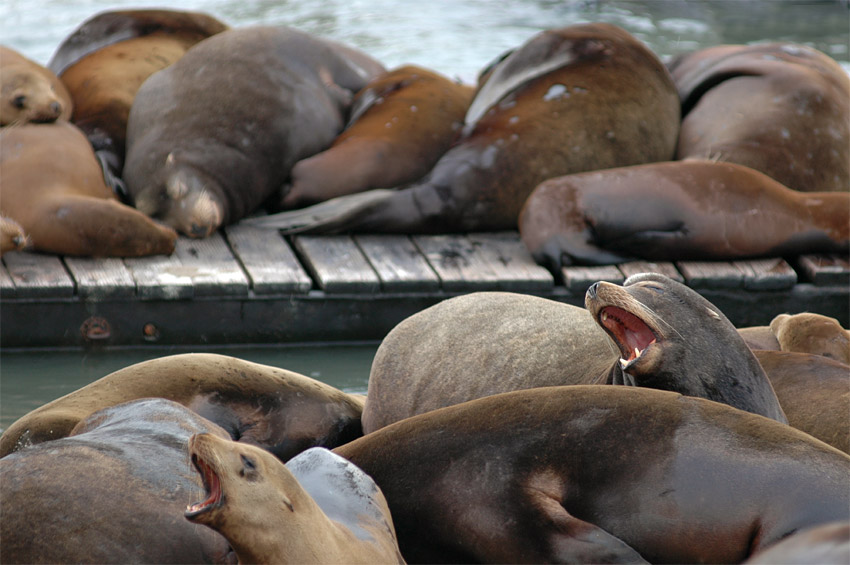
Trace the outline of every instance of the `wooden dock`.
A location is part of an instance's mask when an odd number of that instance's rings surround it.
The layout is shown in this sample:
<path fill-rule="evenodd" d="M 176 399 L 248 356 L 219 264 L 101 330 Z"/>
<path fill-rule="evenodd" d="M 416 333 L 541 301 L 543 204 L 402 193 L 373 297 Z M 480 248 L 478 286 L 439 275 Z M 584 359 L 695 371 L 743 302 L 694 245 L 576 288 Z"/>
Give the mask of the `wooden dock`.
<path fill-rule="evenodd" d="M 585 289 L 598 279 L 621 283 L 628 275 L 648 271 L 662 272 L 688 284 L 714 303 L 738 326 L 766 325 L 777 313 L 811 311 L 836 317 L 847 328 L 850 309 L 850 264 L 847 257 L 821 256 L 730 262 L 629 263 L 616 266 L 564 268 L 558 280 L 534 262 L 515 232 L 422 236 L 367 235 L 347 236 L 280 236 L 276 231 L 234 225 L 204 240 L 180 238 L 173 255 L 131 259 L 90 259 L 17 252 L 4 254 L 0 274 L 0 346 L 6 348 L 95 347 L 105 346 L 239 344 L 378 341 L 401 320 L 448 297 L 476 291 L 495 290 L 521 292 L 583 306 Z"/>

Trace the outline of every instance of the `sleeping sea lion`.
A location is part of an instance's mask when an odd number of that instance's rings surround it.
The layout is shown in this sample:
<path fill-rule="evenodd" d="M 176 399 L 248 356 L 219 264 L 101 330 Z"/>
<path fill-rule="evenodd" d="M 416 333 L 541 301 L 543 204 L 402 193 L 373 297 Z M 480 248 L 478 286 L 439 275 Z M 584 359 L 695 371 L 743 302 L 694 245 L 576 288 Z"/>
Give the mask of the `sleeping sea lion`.
<path fill-rule="evenodd" d="M 823 356 L 850 365 L 850 333 L 841 326 L 837 319 L 808 311 L 796 314 L 778 314 L 771 322 L 769 326 L 754 326 L 737 329 L 751 349 L 808 353 Z"/>
<path fill-rule="evenodd" d="M 281 189 L 295 162 L 328 148 L 343 127 L 352 95 L 385 69 L 377 62 L 360 51 L 286 27 L 251 26 L 223 31 L 193 46 L 175 63 L 151 76 L 137 92 L 128 120 L 124 179 L 136 208 L 192 237 L 205 237 L 222 226 L 239 220 Z"/>
<path fill-rule="evenodd" d="M 70 118 L 73 108 L 71 96 L 62 83 L 51 71 L 8 47 L 0 46 L 0 127 L 30 123 L 48 123 L 61 119 L 66 120 Z"/>
<path fill-rule="evenodd" d="M 466 114 L 462 136 L 419 183 L 400 190 L 375 190 L 337 198 L 308 208 L 252 219 L 249 223 L 294 233 L 372 232 L 427 233 L 515 229 L 518 212 L 529 193 L 543 180 L 569 173 L 671 159 L 679 130 L 680 110 L 675 88 L 665 67 L 643 43 L 619 27 L 601 22 L 542 31 L 495 65 L 477 91 Z"/>
<path fill-rule="evenodd" d="M 697 160 L 689 160 L 632 166 L 557 177 L 543 182 L 531 193 L 518 219 L 521 238 L 537 262 L 558 274 L 562 266 L 574 264 L 615 264 L 638 258 L 657 261 L 680 260 L 733 260 L 758 257 L 792 256 L 807 253 L 847 253 L 850 248 L 850 194 L 838 192 L 803 193 L 789 189 L 766 175 L 743 165 Z"/>
<path fill-rule="evenodd" d="M 850 517 L 850 457 L 790 426 L 715 402 L 652 389 L 585 385 L 530 389 L 494 395 L 407 418 L 333 450 L 372 476 L 388 500 L 402 553 L 408 562 L 447 563 L 606 563 L 647 561 L 653 563 L 737 563 L 797 530 Z"/>
<path fill-rule="evenodd" d="M 404 563 L 398 548 L 392 520 L 385 498 L 373 480 L 350 462 L 324 448 L 312 448 L 283 463 L 264 450 L 209 434 L 191 436 L 188 446 L 192 462 L 202 478 L 206 492 L 206 500 L 189 506 L 184 513 L 189 521 L 207 526 L 221 533 L 230 543 L 240 563 Z"/>

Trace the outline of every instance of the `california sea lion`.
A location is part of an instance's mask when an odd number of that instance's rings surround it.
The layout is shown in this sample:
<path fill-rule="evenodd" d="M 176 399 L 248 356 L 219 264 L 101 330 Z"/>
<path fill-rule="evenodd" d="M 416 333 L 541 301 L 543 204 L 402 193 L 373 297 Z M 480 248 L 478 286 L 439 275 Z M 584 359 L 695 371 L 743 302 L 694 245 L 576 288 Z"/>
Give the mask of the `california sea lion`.
<path fill-rule="evenodd" d="M 833 192 L 803 193 L 789 189 L 762 173 L 741 165 L 697 160 L 657 163 L 570 175 L 547 180 L 533 190 L 518 218 L 521 237 L 537 262 L 559 273 L 561 266 L 576 264 L 614 264 L 637 258 L 652 260 L 721 260 L 798 255 L 804 253 L 847 253 L 850 248 L 850 194 Z"/>
<path fill-rule="evenodd" d="M 188 444 L 191 460 L 202 477 L 207 499 L 186 508 L 185 516 L 189 521 L 208 526 L 225 536 L 233 548 L 239 563 L 403 563 L 386 500 L 373 480 L 350 462 L 324 448 L 311 448 L 284 464 L 264 450 L 209 434 L 200 434 L 191 437 Z"/>
<path fill-rule="evenodd" d="M 0 126 L 18 125 L 28 123 L 47 123 L 62 119 L 66 120 L 70 118 L 73 108 L 71 96 L 62 83 L 50 70 L 7 47 L 0 46 Z"/>
<path fill-rule="evenodd" d="M 652 389 L 589 385 L 540 388 L 504 393 L 413 416 L 334 449 L 369 474 L 383 491 L 391 510 L 403 556 L 410 562 L 570 563 L 634 562 L 641 558 L 653 563 L 736 563 L 799 529 L 832 521 L 850 519 L 850 491 L 847 487 L 850 457 L 792 427 L 715 402 Z"/>
<path fill-rule="evenodd" d="M 179 405 L 162 399 L 145 399 L 105 409 L 80 422 L 69 436 L 13 453 L 0 459 L 0 497 L 3 503 L 3 519 L 0 523 L 0 562 L 9 563 L 228 563 L 229 544 L 221 535 L 205 527 L 187 522 L 181 515 L 187 502 L 203 488 L 202 482 L 192 468 L 186 449 L 188 438 L 195 433 L 208 433 L 227 438 L 225 430 Z"/>
<path fill-rule="evenodd" d="M 21 226 L 11 218 L 0 216 L 0 255 L 10 251 L 20 250 L 24 249 L 30 245 L 29 239 Z"/>
<path fill-rule="evenodd" d="M 27 446 L 64 437 L 81 420 L 96 410 L 130 400 L 152 396 L 165 398 L 179 403 L 221 426 L 236 440 L 264 448 L 285 461 L 305 449 L 315 446 L 334 447 L 361 435 L 360 417 L 362 401 L 335 388 L 300 374 L 223 355 L 209 354 L 183 354 L 159 358 L 126 367 L 32 411 L 15 422 L 0 436 L 0 457 Z"/>
<path fill-rule="evenodd" d="M 103 172 L 85 135 L 73 125 L 63 120 L 52 124 L 31 124 L 0 129 L 0 167 L 3 175 L 0 214 L 10 217 L 19 223 L 30 238 L 33 250 L 64 255 L 128 257 L 161 254 L 169 254 L 173 251 L 177 235 L 173 230 L 155 222 L 141 212 L 121 203 L 104 182 Z"/>
<path fill-rule="evenodd" d="M 413 233 L 515 229 L 517 214 L 530 191 L 544 179 L 569 173 L 671 159 L 678 134 L 680 111 L 674 85 L 665 67 L 644 44 L 620 28 L 603 22 L 542 31 L 495 65 L 478 90 L 468 110 L 461 137 L 421 182 L 398 191 L 377 190 L 342 197 L 305 209 L 250 220 L 252 224 L 305 233 L 355 231 Z"/>
<path fill-rule="evenodd" d="M 142 83 L 152 74 L 177 60 L 194 44 L 229 27 L 225 24 L 207 14 L 170 10 L 124 10 L 102 12 L 85 21 L 60 44 L 48 65 L 59 76 L 74 100 L 73 122 L 86 134 L 100 159 L 109 166 L 109 170 L 116 178 L 120 177 L 124 160 L 127 120 L 134 97 Z"/>
<path fill-rule="evenodd" d="M 446 151 L 458 133 L 473 93 L 472 87 L 451 80 L 435 72 L 417 66 L 403 66 L 375 78 L 355 95 L 348 125 L 327 150 L 297 162 L 292 169 L 291 187 L 286 191 L 282 202 L 283 208 L 294 208 L 369 189 L 402 186 L 418 180 L 428 172 Z"/>
<path fill-rule="evenodd" d="M 819 355 L 850 365 L 850 332 L 844 329 L 835 318 L 814 313 L 804 312 L 796 314 L 779 314 L 771 322 L 769 326 L 754 326 L 737 329 L 751 349 L 797 352 Z"/>
<path fill-rule="evenodd" d="M 200 238 L 247 215 L 284 185 L 295 162 L 326 149 L 342 129 L 352 94 L 385 69 L 376 61 L 354 49 L 286 27 L 248 27 L 223 31 L 195 45 L 172 65 L 151 76 L 138 91 L 129 116 L 124 180 L 137 208 L 188 235 Z"/>
<path fill-rule="evenodd" d="M 793 534 L 760 552 L 744 562 L 748 565 L 845 565 L 850 562 L 850 522 L 844 520 L 812 527 Z"/>
<path fill-rule="evenodd" d="M 742 164 L 763 172 L 791 189 L 812 192 L 850 190 L 850 82 L 847 72 L 830 57 L 810 47 L 788 43 L 748 45 L 726 45 L 711 47 L 678 57 L 668 64 L 681 97 L 683 117 L 676 158 L 696 157 Z"/>
<path fill-rule="evenodd" d="M 368 433 L 409 416 L 484 396 L 526 388 L 573 384 L 614 384 L 664 389 L 714 400 L 785 422 L 783 411 L 760 365 L 728 319 L 697 292 L 660 274 L 643 274 L 629 277 L 622 287 L 600 282 L 587 291 L 587 310 L 536 297 L 506 293 L 477 293 L 450 299 L 414 315 L 398 324 L 381 343 L 373 360 L 363 418 L 364 432 Z"/>

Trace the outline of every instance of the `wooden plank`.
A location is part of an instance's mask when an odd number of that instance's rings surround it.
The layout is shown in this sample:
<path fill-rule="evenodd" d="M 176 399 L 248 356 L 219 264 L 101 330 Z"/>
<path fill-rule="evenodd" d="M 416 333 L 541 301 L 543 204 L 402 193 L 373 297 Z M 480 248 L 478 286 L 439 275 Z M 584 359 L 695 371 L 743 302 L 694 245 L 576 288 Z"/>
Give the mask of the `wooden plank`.
<path fill-rule="evenodd" d="M 404 235 L 356 235 L 354 240 L 376 272 L 380 280 L 381 288 L 384 292 L 434 292 L 440 289 L 440 280 L 436 273 L 410 238 Z"/>
<path fill-rule="evenodd" d="M 460 235 L 435 235 L 431 236 L 413 236 L 412 239 L 439 277 L 444 291 L 475 291 L 496 290 L 500 289 L 498 277 L 491 267 L 490 263 L 480 251 L 480 244 L 474 244 L 468 237 Z"/>
<path fill-rule="evenodd" d="M 142 300 L 170 300 L 191 299 L 194 295 L 194 288 L 191 273 L 195 269 L 191 267 L 184 267 L 176 256 L 157 255 L 137 258 L 125 258 L 124 263 L 136 283 L 137 297 Z"/>
<path fill-rule="evenodd" d="M 480 245 L 479 250 L 497 276 L 499 288 L 506 291 L 519 292 L 523 291 L 532 292 L 544 292 L 552 289 L 554 285 L 554 277 L 549 271 L 536 263 L 525 245 L 520 238 L 518 232 L 492 232 L 490 233 L 473 233 L 468 236 L 473 245 Z"/>
<path fill-rule="evenodd" d="M 817 286 L 823 286 L 840 285 L 847 286 L 850 282 L 850 257 L 835 255 L 805 255 L 799 257 L 799 263 L 800 267 L 807 279 Z"/>
<path fill-rule="evenodd" d="M 17 296 L 16 288 L 12 279 L 7 270 L 5 264 L 0 263 L 0 299 L 7 298 L 7 299 L 14 298 Z"/>
<path fill-rule="evenodd" d="M 742 288 L 744 275 L 741 270 L 733 264 L 728 262 L 712 262 L 680 261 L 675 264 L 684 277 L 687 285 L 695 289 L 706 288 Z"/>
<path fill-rule="evenodd" d="M 70 297 L 74 295 L 75 289 L 74 281 L 66 270 L 59 256 L 17 251 L 12 251 L 3 255 L 3 260 L 15 285 L 17 298 L 39 298 Z"/>
<path fill-rule="evenodd" d="M 377 274 L 352 238 L 348 236 L 296 236 L 294 240 L 294 244 L 308 270 L 314 277 L 321 288 L 327 293 L 377 293 L 380 289 L 380 282 Z"/>
<path fill-rule="evenodd" d="M 608 266 L 579 266 L 563 267 L 561 270 L 564 280 L 565 286 L 569 291 L 576 294 L 585 292 L 594 283 L 600 281 L 604 281 L 622 285 L 625 279 L 624 275 L 616 266 L 610 265 Z"/>
<path fill-rule="evenodd" d="M 135 296 L 136 292 L 135 282 L 130 272 L 119 258 L 64 257 L 65 264 L 76 282 L 78 295 L 89 300 L 98 300 L 110 298 Z"/>
<path fill-rule="evenodd" d="M 192 239 L 185 237 L 178 237 L 174 254 L 181 263 L 183 268 L 181 274 L 190 276 L 192 280 L 194 296 L 239 296 L 248 294 L 249 284 L 247 276 L 244 272 L 220 233 L 216 233 L 201 239 Z"/>
<path fill-rule="evenodd" d="M 263 295 L 291 293 L 307 293 L 312 287 L 312 279 L 302 267 L 289 244 L 277 230 L 264 229 L 242 224 L 236 224 L 226 228 L 225 233 L 232 250 L 242 265 L 250 280 L 252 290 L 257 294 Z"/>
<path fill-rule="evenodd" d="M 618 265 L 619 270 L 624 274 L 626 278 L 636 274 L 645 273 L 656 273 L 664 275 L 679 282 L 684 283 L 684 278 L 673 263 L 667 262 L 663 262 L 659 263 L 643 261 L 634 261 Z"/>
<path fill-rule="evenodd" d="M 793 268 L 782 258 L 770 258 L 765 259 L 742 261 L 736 261 L 732 263 L 744 273 L 743 285 L 746 290 L 781 290 L 790 289 L 797 283 L 797 275 Z"/>

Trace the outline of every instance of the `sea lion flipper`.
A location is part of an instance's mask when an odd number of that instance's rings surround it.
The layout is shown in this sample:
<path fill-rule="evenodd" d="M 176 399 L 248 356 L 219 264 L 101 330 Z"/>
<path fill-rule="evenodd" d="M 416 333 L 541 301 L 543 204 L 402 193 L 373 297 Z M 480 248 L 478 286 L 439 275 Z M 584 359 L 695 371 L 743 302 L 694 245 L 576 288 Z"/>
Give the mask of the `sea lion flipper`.
<path fill-rule="evenodd" d="M 632 259 L 602 248 L 593 243 L 585 231 L 581 233 L 561 233 L 551 236 L 538 250 L 532 250 L 533 257 L 540 265 L 544 265 L 554 273 L 559 273 L 561 268 L 575 264 L 586 265 L 604 265 L 624 263 Z"/>

